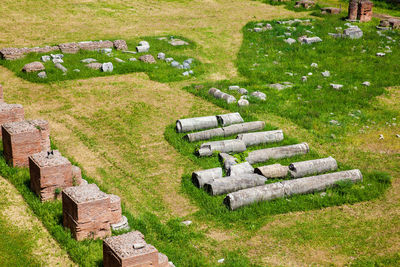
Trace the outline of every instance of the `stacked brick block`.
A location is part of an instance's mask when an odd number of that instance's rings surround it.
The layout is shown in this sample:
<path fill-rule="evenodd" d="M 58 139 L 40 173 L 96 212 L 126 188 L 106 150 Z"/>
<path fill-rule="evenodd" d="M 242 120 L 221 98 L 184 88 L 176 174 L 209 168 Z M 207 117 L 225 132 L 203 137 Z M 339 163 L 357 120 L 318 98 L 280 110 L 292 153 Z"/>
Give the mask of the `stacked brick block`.
<path fill-rule="evenodd" d="M 371 20 L 372 18 L 372 12 L 373 4 L 371 1 L 367 0 L 350 0 L 349 4 L 348 15 L 348 19 L 351 21 L 359 20 L 361 22 L 366 22 Z"/>
<path fill-rule="evenodd" d="M 24 110 L 22 105 L 16 104 L 8 104 L 1 101 L 0 102 L 0 125 L 3 125 L 4 123 L 15 122 L 23 121 L 24 119 Z M 1 84 L 0 86 L 0 91 L 1 89 Z M 1 132 L 0 135 L 1 137 Z"/>
<path fill-rule="evenodd" d="M 49 133 L 50 131 L 48 122 L 43 120 L 32 120 L 28 121 L 12 122 L 3 124 L 2 127 L 3 154 L 8 164 L 12 166 L 25 167 L 29 167 L 29 162 L 28 158 L 29 156 L 42 151 L 50 151 L 50 144 Z"/>
<path fill-rule="evenodd" d="M 53 200 L 61 197 L 61 190 L 78 184 L 75 184 L 77 180 L 80 182 L 75 176 L 80 174 L 74 173 L 73 169 L 78 167 L 72 166 L 69 160 L 62 156 L 58 150 L 54 150 L 52 151 L 45 151 L 34 154 L 29 157 L 30 183 L 31 189 L 40 197 L 41 201 Z"/>
<path fill-rule="evenodd" d="M 106 238 L 103 242 L 103 263 L 104 267 L 138 267 L 140 266 L 169 267 L 168 257 L 163 254 L 158 252 L 155 247 L 145 242 L 143 234 L 137 231 L 133 231 L 122 235 Z"/>
<path fill-rule="evenodd" d="M 120 203 L 119 197 L 111 195 L 111 196 L 103 192 L 94 184 L 89 184 L 85 185 L 77 186 L 67 188 L 62 191 L 63 223 L 64 226 L 70 229 L 75 239 L 80 240 L 88 238 L 102 238 L 111 235 L 111 231 L 110 224 L 117 220 L 122 218 Z"/>

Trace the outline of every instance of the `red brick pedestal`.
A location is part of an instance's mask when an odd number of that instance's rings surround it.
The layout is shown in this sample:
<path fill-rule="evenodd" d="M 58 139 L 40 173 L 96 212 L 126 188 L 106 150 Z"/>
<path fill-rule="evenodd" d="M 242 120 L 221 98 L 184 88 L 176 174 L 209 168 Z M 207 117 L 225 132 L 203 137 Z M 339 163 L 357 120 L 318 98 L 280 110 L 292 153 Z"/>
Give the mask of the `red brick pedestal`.
<path fill-rule="evenodd" d="M 65 158 L 56 150 L 49 152 L 45 151 L 34 154 L 29 157 L 30 181 L 31 189 L 40 197 L 41 201 L 53 200 L 57 198 L 61 198 L 61 193 L 62 189 L 73 186 L 73 181 L 72 166 L 68 159 Z"/>
<path fill-rule="evenodd" d="M 49 126 L 48 122 L 43 120 L 35 120 L 33 121 L 26 121 L 6 123 L 2 125 L 2 136 L 4 156 L 8 164 L 14 167 L 16 166 L 21 167 L 28 167 L 29 163 L 28 158 L 29 156 L 42 151 L 50 151 Z"/>
<path fill-rule="evenodd" d="M 167 257 L 163 254 L 159 253 L 155 247 L 146 243 L 143 234 L 137 231 L 133 231 L 122 235 L 106 238 L 103 242 L 103 263 L 104 267 L 143 267 L 148 266 L 161 267 L 165 267 L 169 266 Z"/>
<path fill-rule="evenodd" d="M 64 227 L 69 228 L 72 233 L 74 238 L 79 241 L 88 238 L 102 238 L 111 235 L 110 224 L 110 218 L 111 214 L 110 209 L 110 199 L 108 195 L 100 190 L 95 184 L 88 184 L 86 185 L 76 186 L 67 188 L 62 191 L 63 223 Z"/>

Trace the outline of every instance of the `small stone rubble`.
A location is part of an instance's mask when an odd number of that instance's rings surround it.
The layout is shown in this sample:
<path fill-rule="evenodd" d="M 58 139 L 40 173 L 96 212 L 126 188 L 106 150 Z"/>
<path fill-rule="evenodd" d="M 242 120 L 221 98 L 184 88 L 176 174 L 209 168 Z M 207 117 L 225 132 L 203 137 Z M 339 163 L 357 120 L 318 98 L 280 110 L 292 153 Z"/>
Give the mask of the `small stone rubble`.
<path fill-rule="evenodd" d="M 156 63 L 156 61 L 153 56 L 149 54 L 150 55 L 144 55 L 140 57 L 139 56 L 139 60 L 146 63 L 150 63 L 151 64 Z"/>
<path fill-rule="evenodd" d="M 127 44 L 125 40 L 115 40 L 113 43 L 114 48 L 117 50 L 128 50 L 128 48 Z"/>
<path fill-rule="evenodd" d="M 312 0 L 299 0 L 301 1 L 297 1 L 294 7 L 297 8 L 304 7 L 302 8 L 308 9 L 314 7 L 316 3 Z"/>

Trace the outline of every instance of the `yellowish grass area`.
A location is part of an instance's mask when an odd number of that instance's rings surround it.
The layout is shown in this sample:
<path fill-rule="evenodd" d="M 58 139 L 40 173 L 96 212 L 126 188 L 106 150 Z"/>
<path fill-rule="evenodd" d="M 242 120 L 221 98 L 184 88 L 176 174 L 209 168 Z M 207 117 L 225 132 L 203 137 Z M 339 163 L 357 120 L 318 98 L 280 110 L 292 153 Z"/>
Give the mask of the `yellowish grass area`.
<path fill-rule="evenodd" d="M 154 212 L 163 220 L 176 216 L 189 218 L 196 208 L 180 190 L 181 174 L 197 169 L 193 162 L 182 156 L 165 141 L 163 134 L 166 126 L 182 116 L 212 114 L 224 112 L 219 108 L 182 90 L 186 82 L 163 84 L 151 81 L 143 74 L 133 74 L 80 80 L 51 84 L 33 84 L 18 78 L 5 68 L 0 68 L 0 83 L 4 85 L 6 102 L 24 104 L 27 118 L 42 118 L 50 121 L 52 138 L 62 152 L 78 161 L 87 173 L 111 192 L 120 195 L 127 208 L 134 214 L 146 211 Z M 282 7 L 272 7 L 256 1 L 233 0 L 158 1 L 153 0 L 129 1 L 81 1 L 46 0 L 39 5 L 33 1 L 18 1 L 4 0 L 0 12 L 0 47 L 15 46 L 35 46 L 65 42 L 117 38 L 130 38 L 147 35 L 182 35 L 195 41 L 198 45 L 193 55 L 209 65 L 207 74 L 198 81 L 229 79 L 238 75 L 234 64 L 242 39 L 241 29 L 248 21 L 290 17 L 301 17 L 307 14 L 290 12 Z M 335 207 L 322 210 L 292 213 L 270 217 L 261 230 L 249 232 L 235 229 L 229 231 L 217 228 L 205 221 L 195 222 L 211 238 L 207 244 L 198 244 L 200 251 L 207 255 L 209 251 L 242 250 L 256 263 L 264 265 L 343 265 L 353 261 L 352 250 L 363 254 L 380 255 L 391 254 L 399 246 L 400 234 L 393 226 L 398 225 L 400 185 L 397 178 L 392 187 L 382 199 L 350 206 Z M 291 135 L 305 141 L 322 153 L 330 154 L 344 162 L 356 166 L 386 170 L 398 178 L 398 154 L 382 154 L 366 147 L 360 138 L 357 148 L 352 140 L 357 136 L 352 136 L 336 146 L 321 145 L 313 136 L 285 119 L 267 114 L 258 114 L 259 118 L 278 126 Z M 323 241 L 319 236 L 324 230 L 338 229 L 336 235 Z M 370 239 L 361 243 L 358 238 L 368 236 L 364 232 L 370 233 Z M 359 160 L 361 156 L 371 160 L 367 162 Z"/>
<path fill-rule="evenodd" d="M 19 194 L 15 187 L 2 177 L 0 177 L 0 203 L 1 205 L 0 216 L 5 219 L 9 225 L 26 234 L 26 238 L 32 243 L 33 251 L 31 252 L 33 257 L 43 266 L 76 266 L 69 258 L 65 251 L 61 249 L 57 243 L 47 231 L 39 220 L 34 216 L 32 212 Z"/>

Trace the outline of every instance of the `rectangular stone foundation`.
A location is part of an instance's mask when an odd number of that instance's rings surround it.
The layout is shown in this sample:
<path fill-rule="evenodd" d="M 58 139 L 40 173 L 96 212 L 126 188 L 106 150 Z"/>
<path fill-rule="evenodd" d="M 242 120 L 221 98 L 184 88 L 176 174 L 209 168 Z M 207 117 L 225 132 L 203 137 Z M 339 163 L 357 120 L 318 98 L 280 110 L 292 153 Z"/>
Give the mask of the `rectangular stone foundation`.
<path fill-rule="evenodd" d="M 104 267 L 148 267 L 152 266 L 157 267 L 168 267 L 168 258 L 163 254 L 159 253 L 155 247 L 145 242 L 143 234 L 137 231 L 133 231 L 122 235 L 106 238 L 103 242 L 103 263 Z M 134 248 L 133 244 L 141 244 L 143 248 Z"/>
<path fill-rule="evenodd" d="M 110 210 L 110 197 L 99 189 L 96 184 L 89 184 L 85 185 L 66 188 L 62 192 L 63 222 L 64 227 L 69 228 L 74 238 L 78 241 L 89 238 L 102 238 L 111 235 L 110 224 L 111 211 Z"/>
<path fill-rule="evenodd" d="M 29 157 L 30 183 L 31 189 L 40 197 L 41 201 L 53 200 L 61 197 L 61 190 L 65 188 L 73 186 L 73 180 L 72 165 L 69 160 L 65 158 L 56 150 L 49 152 L 45 151 L 34 154 Z"/>
<path fill-rule="evenodd" d="M 32 121 L 10 122 L 2 125 L 2 131 L 3 151 L 5 159 L 10 166 L 27 167 L 29 166 L 29 162 L 28 158 L 29 156 L 42 151 L 50 151 L 49 126 L 48 122 L 43 120 L 34 120 Z"/>
<path fill-rule="evenodd" d="M 2 125 L 5 123 L 12 122 L 16 122 L 23 121 L 24 119 L 24 110 L 22 105 L 16 104 L 8 104 L 3 102 L 1 84 L 0 87 L 0 92 L 1 96 L 0 105 L 0 125 Z M 1 132 L 0 135 L 1 137 Z"/>

